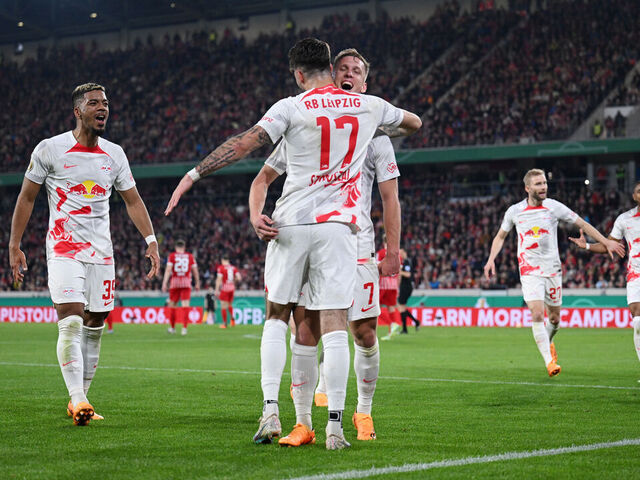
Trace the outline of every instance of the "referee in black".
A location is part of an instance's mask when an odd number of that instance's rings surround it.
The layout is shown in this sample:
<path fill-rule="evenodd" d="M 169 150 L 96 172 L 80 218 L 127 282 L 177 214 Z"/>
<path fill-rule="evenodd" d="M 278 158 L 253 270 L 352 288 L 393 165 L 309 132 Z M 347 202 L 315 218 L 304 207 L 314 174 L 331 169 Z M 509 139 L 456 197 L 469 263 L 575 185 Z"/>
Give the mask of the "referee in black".
<path fill-rule="evenodd" d="M 412 268 L 411 261 L 407 258 L 407 253 L 404 249 L 400 249 L 400 256 L 402 263 L 400 274 L 400 282 L 398 300 L 398 309 L 401 313 L 402 329 L 401 334 L 407 334 L 407 318 L 410 317 L 414 324 L 417 332 L 419 326 L 419 322 L 407 309 L 406 305 L 413 291 Z"/>

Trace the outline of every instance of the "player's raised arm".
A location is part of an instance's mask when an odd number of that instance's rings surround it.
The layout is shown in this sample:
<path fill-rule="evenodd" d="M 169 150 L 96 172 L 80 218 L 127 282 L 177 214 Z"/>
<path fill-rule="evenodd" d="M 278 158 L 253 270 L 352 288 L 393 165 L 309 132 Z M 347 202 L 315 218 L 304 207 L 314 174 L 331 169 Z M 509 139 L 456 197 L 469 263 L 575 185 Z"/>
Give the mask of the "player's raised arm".
<path fill-rule="evenodd" d="M 502 248 L 505 240 L 508 234 L 509 233 L 499 228 L 498 232 L 492 242 L 490 253 L 488 260 L 484 267 L 484 271 L 485 277 L 489 280 L 495 273 L 495 259 Z"/>
<path fill-rule="evenodd" d="M 150 279 L 157 275 L 160 267 L 160 263 L 158 249 L 158 244 L 154 234 L 152 223 L 145 205 L 135 185 L 133 188 L 119 192 L 125 203 L 128 215 L 131 219 L 138 230 L 145 239 L 148 245 L 145 255 L 151 262 L 151 268 L 146 277 Z"/>
<path fill-rule="evenodd" d="M 273 227 L 273 220 L 268 216 L 262 213 L 265 205 L 268 189 L 270 185 L 279 175 L 277 171 L 268 165 L 264 165 L 253 181 L 250 188 L 249 197 L 250 220 L 256 234 L 260 239 L 268 242 L 276 237 L 278 233 L 277 229 Z"/>
<path fill-rule="evenodd" d="M 24 272 L 28 269 L 25 255 L 20 248 L 20 244 L 25 230 L 33 210 L 34 203 L 41 186 L 41 185 L 25 178 L 15 206 L 11 226 L 9 245 L 9 259 L 14 281 L 17 282 L 22 282 L 24 278 Z"/>
<path fill-rule="evenodd" d="M 378 184 L 383 206 L 383 221 L 385 230 L 387 247 L 387 252 L 385 257 L 378 266 L 382 276 L 390 276 L 398 274 L 400 270 L 399 248 L 400 242 L 401 220 L 401 209 L 398 197 L 398 185 L 397 178 L 385 181 Z"/>
<path fill-rule="evenodd" d="M 193 185 L 197 181 L 201 178 L 229 165 L 234 163 L 250 154 L 250 153 L 264 145 L 273 143 L 269 135 L 262 127 L 256 125 L 248 130 L 227 140 L 208 155 L 193 169 L 188 172 L 181 180 L 173 193 L 165 211 L 165 215 L 169 215 L 178 203 L 182 195 L 188 191 Z"/>
<path fill-rule="evenodd" d="M 420 117 L 413 113 L 402 109 L 403 115 L 403 119 L 400 125 L 396 127 L 386 126 L 380 126 L 375 135 L 381 134 L 386 135 L 392 138 L 397 137 L 413 135 L 417 130 L 421 128 L 422 124 Z"/>
<path fill-rule="evenodd" d="M 569 240 L 573 243 L 578 247 L 582 249 L 590 251 L 594 253 L 606 253 L 608 252 L 606 248 L 603 244 L 599 243 L 588 243 L 585 238 L 583 229 L 580 229 L 580 236 L 576 238 L 574 237 L 569 237 Z M 620 239 L 617 239 L 609 235 L 609 240 L 615 241 L 619 243 L 624 247 Z"/>
<path fill-rule="evenodd" d="M 625 254 L 625 248 L 620 242 L 614 239 L 606 239 L 597 229 L 580 217 L 575 220 L 575 225 L 580 229 L 599 242 L 606 250 L 611 258 L 612 260 L 615 254 L 622 258 Z"/>

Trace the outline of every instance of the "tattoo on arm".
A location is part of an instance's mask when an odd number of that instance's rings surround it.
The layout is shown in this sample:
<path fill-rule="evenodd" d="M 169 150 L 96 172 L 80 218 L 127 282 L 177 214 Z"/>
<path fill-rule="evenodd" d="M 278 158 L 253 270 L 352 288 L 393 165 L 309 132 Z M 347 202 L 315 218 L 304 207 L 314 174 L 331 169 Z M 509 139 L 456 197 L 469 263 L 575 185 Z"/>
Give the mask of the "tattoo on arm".
<path fill-rule="evenodd" d="M 379 126 L 374 136 L 386 135 L 391 138 L 399 137 L 404 136 L 408 136 L 409 132 L 403 127 Z"/>
<path fill-rule="evenodd" d="M 206 157 L 196 166 L 196 170 L 201 176 L 205 176 L 238 161 L 262 146 L 268 144 L 272 144 L 271 138 L 265 130 L 256 125 L 246 131 L 230 138 L 212 152 Z"/>

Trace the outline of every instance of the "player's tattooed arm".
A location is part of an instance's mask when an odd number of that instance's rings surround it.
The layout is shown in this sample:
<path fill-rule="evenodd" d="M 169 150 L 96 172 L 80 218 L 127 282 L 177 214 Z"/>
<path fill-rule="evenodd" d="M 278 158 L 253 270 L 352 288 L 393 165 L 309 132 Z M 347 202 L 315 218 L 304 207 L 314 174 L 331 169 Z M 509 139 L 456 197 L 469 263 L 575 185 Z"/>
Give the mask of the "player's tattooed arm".
<path fill-rule="evenodd" d="M 385 135 L 391 138 L 401 137 L 410 135 L 412 132 L 403 127 L 397 126 L 399 127 L 385 126 L 379 126 L 374 136 L 376 137 Z"/>
<path fill-rule="evenodd" d="M 268 134 L 262 127 L 256 125 L 246 131 L 230 138 L 212 152 L 206 157 L 196 166 L 196 170 L 201 177 L 208 175 L 243 158 L 255 150 L 267 144 L 272 144 L 271 138 Z"/>

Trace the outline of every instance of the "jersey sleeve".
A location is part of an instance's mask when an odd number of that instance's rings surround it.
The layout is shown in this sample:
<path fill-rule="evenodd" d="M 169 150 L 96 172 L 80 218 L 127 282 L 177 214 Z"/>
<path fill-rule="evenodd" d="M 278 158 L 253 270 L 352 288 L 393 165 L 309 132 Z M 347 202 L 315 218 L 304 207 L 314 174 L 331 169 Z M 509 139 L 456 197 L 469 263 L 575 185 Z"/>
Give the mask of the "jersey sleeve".
<path fill-rule="evenodd" d="M 32 153 L 30 163 L 25 174 L 26 178 L 38 184 L 43 184 L 50 171 L 51 165 L 46 144 L 46 142 L 42 140 L 36 147 Z"/>
<path fill-rule="evenodd" d="M 265 162 L 265 164 L 272 168 L 280 175 L 286 172 L 287 163 L 286 158 L 286 143 L 283 139 L 272 152 L 269 156 Z"/>
<path fill-rule="evenodd" d="M 114 187 L 119 191 L 125 191 L 130 189 L 134 187 L 136 183 L 131 172 L 130 166 L 127 157 L 123 150 L 119 147 L 118 154 L 118 170 L 116 178 L 114 182 Z"/>
<path fill-rule="evenodd" d="M 396 162 L 395 153 L 390 138 L 386 136 L 379 136 L 372 142 L 374 157 L 374 162 L 377 182 L 379 183 L 399 177 L 400 173 Z"/>
<path fill-rule="evenodd" d="M 553 201 L 552 206 L 553 204 L 553 212 L 559 220 L 569 223 L 573 224 L 578 219 L 578 215 L 565 205 L 562 203 L 557 201 Z"/>
<path fill-rule="evenodd" d="M 171 253 L 168 258 L 167 260 L 167 264 L 172 265 L 175 263 L 175 254 L 173 253 Z"/>
<path fill-rule="evenodd" d="M 191 269 L 191 267 L 195 265 L 195 261 L 193 256 L 190 252 L 189 254 L 189 269 Z"/>
<path fill-rule="evenodd" d="M 279 140 L 289 127 L 290 123 L 290 116 L 289 99 L 282 99 L 275 103 L 266 113 L 256 125 L 264 129 L 268 134 L 274 144 Z"/>
<path fill-rule="evenodd" d="M 610 234 L 611 237 L 620 240 L 624 237 L 624 229 L 622 215 L 621 215 L 616 218 L 616 219 Z"/>
<path fill-rule="evenodd" d="M 386 101 L 380 98 L 374 97 L 380 102 L 381 116 L 379 125 L 382 125 L 396 127 L 402 123 L 404 115 L 403 111 L 397 107 Z"/>
<path fill-rule="evenodd" d="M 514 217 L 515 213 L 513 205 L 512 207 L 508 208 L 504 216 L 500 229 L 506 232 L 510 232 L 514 226 Z"/>

